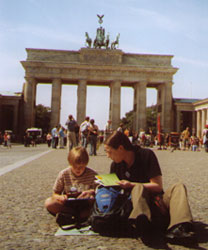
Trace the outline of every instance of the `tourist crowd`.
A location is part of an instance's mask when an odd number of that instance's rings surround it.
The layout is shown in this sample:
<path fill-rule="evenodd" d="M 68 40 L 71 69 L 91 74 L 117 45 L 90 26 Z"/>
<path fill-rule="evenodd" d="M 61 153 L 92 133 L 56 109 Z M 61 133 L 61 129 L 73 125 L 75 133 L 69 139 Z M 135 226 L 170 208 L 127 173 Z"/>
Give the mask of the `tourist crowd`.
<path fill-rule="evenodd" d="M 86 148 L 89 144 L 89 155 L 97 155 L 97 149 L 102 142 L 110 135 L 113 133 L 112 122 L 111 120 L 108 120 L 104 130 L 101 131 L 95 123 L 95 120 L 87 116 L 83 122 L 79 126 L 78 124 L 72 115 L 69 115 L 67 120 L 65 124 L 67 129 L 60 125 L 55 127 L 47 134 L 46 138 L 49 148 L 52 144 L 52 148 L 62 148 L 67 147 L 70 151 L 74 146 L 80 145 Z M 128 137 L 133 144 L 142 146 L 143 147 L 156 147 L 160 150 L 174 149 L 194 151 L 199 151 L 203 148 L 208 151 L 208 132 L 208 125 L 206 125 L 204 129 L 202 138 L 197 137 L 195 133 L 191 134 L 189 126 L 180 133 L 175 132 L 169 133 L 165 133 L 161 129 L 160 133 L 154 134 L 150 128 L 147 133 L 144 129 L 140 129 L 140 131 L 135 133 L 130 129 L 126 128 L 121 122 L 119 126 L 116 130 L 123 133 L 128 136 Z"/>
<path fill-rule="evenodd" d="M 111 120 L 108 120 L 104 130 L 99 130 L 98 126 L 95 124 L 95 120 L 87 116 L 83 122 L 79 126 L 77 122 L 72 115 L 69 115 L 67 120 L 65 124 L 66 128 L 60 124 L 56 126 L 44 136 L 43 142 L 47 142 L 48 147 L 57 148 L 61 149 L 67 147 L 69 151 L 74 147 L 80 145 L 86 148 L 89 144 L 89 155 L 96 155 L 99 146 L 107 137 L 113 133 L 112 122 Z M 197 137 L 195 133 L 191 134 L 189 126 L 180 133 L 175 132 L 169 133 L 164 133 L 162 129 L 160 133 L 154 134 L 150 128 L 147 133 L 143 128 L 138 132 L 134 132 L 130 129 L 124 127 L 124 126 L 121 122 L 119 126 L 116 130 L 123 133 L 128 136 L 128 137 L 133 144 L 142 146 L 143 147 L 156 147 L 160 150 L 173 149 L 185 150 L 194 151 L 201 151 L 203 147 L 207 153 L 208 151 L 208 123 L 202 132 L 202 137 Z M 24 143 L 25 147 L 31 146 L 36 146 L 38 142 L 37 135 L 33 133 L 26 132 L 24 136 Z M 0 145 L 3 145 L 4 147 L 11 148 L 11 139 L 12 135 L 8 130 L 3 133 L 0 132 Z"/>

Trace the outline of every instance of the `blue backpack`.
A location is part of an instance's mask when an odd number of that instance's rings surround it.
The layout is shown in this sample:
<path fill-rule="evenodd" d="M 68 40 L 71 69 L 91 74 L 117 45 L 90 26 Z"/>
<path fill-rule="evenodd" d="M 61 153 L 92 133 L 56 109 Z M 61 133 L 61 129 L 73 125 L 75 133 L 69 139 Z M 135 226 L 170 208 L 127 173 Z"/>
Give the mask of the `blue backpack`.
<path fill-rule="evenodd" d="M 123 190 L 111 187 L 107 187 L 99 186 L 96 193 L 94 206 L 90 218 L 90 223 L 93 231 L 97 232 L 102 235 L 111 236 L 117 236 L 125 234 L 129 231 L 129 227 L 130 227 L 128 218 L 132 209 L 132 205 L 130 196 L 123 193 Z"/>

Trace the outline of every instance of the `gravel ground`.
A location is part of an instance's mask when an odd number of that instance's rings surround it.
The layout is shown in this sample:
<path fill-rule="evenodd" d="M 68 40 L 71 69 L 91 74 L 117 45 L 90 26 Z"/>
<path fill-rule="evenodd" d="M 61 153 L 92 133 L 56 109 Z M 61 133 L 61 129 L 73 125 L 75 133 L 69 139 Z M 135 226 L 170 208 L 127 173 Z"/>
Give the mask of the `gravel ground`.
<path fill-rule="evenodd" d="M 0 232 L 0 249 L 4 250 L 23 249 L 54 249 L 58 250 L 65 249 L 72 249 L 113 250 L 126 249 L 131 250 L 140 249 L 208 249 L 208 197 L 207 193 L 208 187 L 208 154 L 202 151 L 200 152 L 174 151 L 172 154 L 169 150 L 165 151 L 160 151 L 153 149 L 158 157 L 163 172 L 164 188 L 178 181 L 182 181 L 187 186 L 190 204 L 195 222 L 199 245 L 197 246 L 183 246 L 168 244 L 161 244 L 152 248 L 145 246 L 140 239 L 126 238 L 117 238 L 97 236 L 54 236 L 57 226 L 53 217 L 47 213 L 43 206 L 45 199 L 51 195 L 52 187 L 58 172 L 67 166 L 67 149 L 51 149 L 48 153 L 12 171 L 0 176 L 0 188 L 1 192 L 0 201 L 0 219 L 1 223 Z M 0 149 L 0 155 L 1 167 L 11 164 L 31 156 L 32 148 L 27 150 L 22 146 L 15 146 L 8 150 Z M 97 156 L 90 157 L 89 167 L 93 168 L 100 173 L 108 173 L 111 160 L 106 157 L 102 145 Z M 48 150 L 47 145 L 39 145 L 32 150 L 34 155 Z"/>

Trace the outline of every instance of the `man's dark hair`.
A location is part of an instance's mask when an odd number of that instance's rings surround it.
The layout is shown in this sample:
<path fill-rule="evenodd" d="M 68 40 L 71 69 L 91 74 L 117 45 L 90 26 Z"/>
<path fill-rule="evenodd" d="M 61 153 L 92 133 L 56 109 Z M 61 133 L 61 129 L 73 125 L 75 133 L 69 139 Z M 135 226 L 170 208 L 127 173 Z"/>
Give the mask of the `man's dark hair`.
<path fill-rule="evenodd" d="M 129 139 L 124 133 L 118 131 L 114 131 L 116 132 L 112 132 L 114 133 L 108 137 L 104 143 L 106 145 L 115 149 L 119 149 L 117 148 L 121 145 L 123 146 L 125 150 L 130 151 L 134 150 L 133 149 L 133 146 Z"/>

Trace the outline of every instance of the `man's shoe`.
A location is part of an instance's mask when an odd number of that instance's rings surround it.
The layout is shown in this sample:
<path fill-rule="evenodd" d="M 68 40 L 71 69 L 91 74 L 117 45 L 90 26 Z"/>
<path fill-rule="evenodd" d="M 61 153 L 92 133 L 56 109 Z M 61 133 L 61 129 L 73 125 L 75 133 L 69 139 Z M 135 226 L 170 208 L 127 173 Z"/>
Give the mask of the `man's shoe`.
<path fill-rule="evenodd" d="M 146 215 L 141 215 L 136 218 L 136 229 L 138 232 L 142 241 L 145 245 L 150 246 L 152 245 L 152 240 L 153 236 L 151 223 L 148 219 Z"/>
<path fill-rule="evenodd" d="M 166 240 L 168 240 L 170 242 L 180 242 L 191 241 L 195 242 L 196 240 L 196 238 L 195 233 L 193 229 L 193 225 L 190 223 L 183 223 L 176 226 L 167 232 L 166 236 Z"/>

